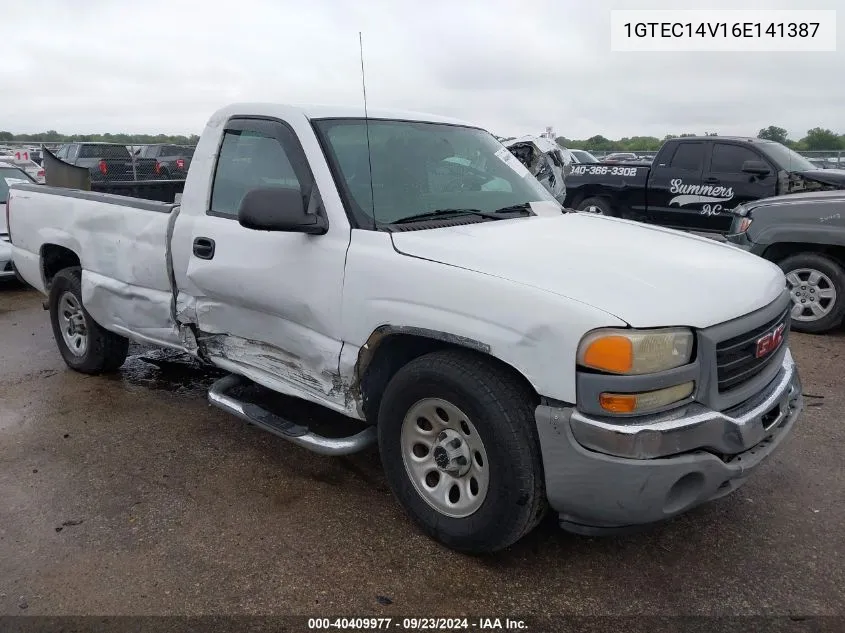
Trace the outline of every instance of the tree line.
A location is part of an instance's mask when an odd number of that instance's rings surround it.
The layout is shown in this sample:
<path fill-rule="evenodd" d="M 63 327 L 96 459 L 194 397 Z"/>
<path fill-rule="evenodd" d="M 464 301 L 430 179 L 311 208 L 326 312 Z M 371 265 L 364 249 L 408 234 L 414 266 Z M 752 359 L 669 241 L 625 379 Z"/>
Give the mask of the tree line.
<path fill-rule="evenodd" d="M 572 149 L 582 149 L 590 151 L 657 151 L 664 141 L 674 138 L 697 136 L 697 134 L 686 133 L 678 135 L 667 135 L 662 139 L 650 136 L 636 136 L 613 140 L 597 135 L 584 140 L 573 140 L 562 136 L 555 138 L 559 145 Z M 808 130 L 805 136 L 798 140 L 790 139 L 786 129 L 773 125 L 762 129 L 758 132 L 757 137 L 774 141 L 781 143 L 795 150 L 813 151 L 818 150 L 845 150 L 845 134 L 838 134 L 828 129 L 818 127 Z M 705 132 L 704 136 L 717 136 L 717 132 Z"/>
<path fill-rule="evenodd" d="M 16 134 L 6 131 L 0 131 L 0 142 L 55 143 L 78 142 L 109 142 L 130 145 L 157 144 L 161 143 L 195 145 L 199 139 L 199 135 L 129 134 L 61 134 L 53 130 L 32 134 Z M 562 136 L 555 138 L 559 145 L 572 149 L 582 149 L 592 151 L 657 151 L 665 140 L 675 138 L 697 136 L 696 134 L 687 133 L 678 135 L 668 134 L 661 139 L 653 136 L 633 136 L 614 140 L 598 135 L 582 140 L 569 139 Z M 818 127 L 808 130 L 805 136 L 798 140 L 790 139 L 786 129 L 772 125 L 758 131 L 757 137 L 779 142 L 795 150 L 845 150 L 845 134 L 838 134 L 828 129 Z M 704 132 L 705 136 L 717 136 L 717 132 Z M 506 138 L 496 137 L 502 140 L 509 140 L 514 137 Z"/>
<path fill-rule="evenodd" d="M 104 142 L 131 145 L 159 144 L 196 145 L 199 139 L 199 135 L 129 134 L 122 133 L 116 134 L 107 133 L 101 134 L 62 134 L 51 130 L 46 132 L 31 134 L 16 134 L 6 131 L 0 131 L 0 143 L 7 142 L 49 143 L 88 142 Z"/>

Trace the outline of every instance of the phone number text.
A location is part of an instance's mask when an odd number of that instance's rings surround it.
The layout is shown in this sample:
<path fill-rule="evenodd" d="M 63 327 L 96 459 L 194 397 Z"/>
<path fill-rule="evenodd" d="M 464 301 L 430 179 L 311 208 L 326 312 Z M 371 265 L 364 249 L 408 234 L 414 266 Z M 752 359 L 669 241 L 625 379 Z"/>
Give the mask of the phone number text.
<path fill-rule="evenodd" d="M 572 174 L 579 175 L 583 175 L 587 174 L 592 175 L 634 176 L 637 174 L 638 170 L 636 167 L 616 167 L 597 165 L 599 166 L 587 165 L 577 165 L 572 168 Z"/>

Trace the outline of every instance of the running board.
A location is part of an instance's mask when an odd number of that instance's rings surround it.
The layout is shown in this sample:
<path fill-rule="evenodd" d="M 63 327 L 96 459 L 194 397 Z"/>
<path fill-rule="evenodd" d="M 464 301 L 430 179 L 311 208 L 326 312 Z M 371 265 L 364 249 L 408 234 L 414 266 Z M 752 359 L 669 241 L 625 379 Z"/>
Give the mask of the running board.
<path fill-rule="evenodd" d="M 216 381 L 209 390 L 208 399 L 211 404 L 240 418 L 262 429 L 318 454 L 333 456 L 346 455 L 358 452 L 376 443 L 377 437 L 375 427 L 371 426 L 352 436 L 336 438 L 329 438 L 311 432 L 308 427 L 300 425 L 285 419 L 255 404 L 242 401 L 229 394 L 236 387 L 249 385 L 251 381 L 238 375 L 231 374 Z"/>

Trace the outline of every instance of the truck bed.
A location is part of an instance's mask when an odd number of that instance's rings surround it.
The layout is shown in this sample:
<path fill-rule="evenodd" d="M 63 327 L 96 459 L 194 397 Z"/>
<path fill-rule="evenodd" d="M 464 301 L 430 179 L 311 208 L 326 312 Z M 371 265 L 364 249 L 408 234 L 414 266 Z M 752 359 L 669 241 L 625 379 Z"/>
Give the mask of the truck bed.
<path fill-rule="evenodd" d="M 174 212 L 178 205 L 109 194 L 38 185 L 21 185 L 12 190 L 10 201 L 14 210 L 11 229 L 16 266 L 26 281 L 45 292 L 45 281 L 39 257 L 43 251 L 47 263 L 51 253 L 61 254 L 70 251 L 78 256 L 82 269 L 82 290 L 85 308 L 103 326 L 135 339 L 169 343 L 178 348 L 178 338 L 173 331 L 170 307 L 172 296 L 166 244 Z"/>

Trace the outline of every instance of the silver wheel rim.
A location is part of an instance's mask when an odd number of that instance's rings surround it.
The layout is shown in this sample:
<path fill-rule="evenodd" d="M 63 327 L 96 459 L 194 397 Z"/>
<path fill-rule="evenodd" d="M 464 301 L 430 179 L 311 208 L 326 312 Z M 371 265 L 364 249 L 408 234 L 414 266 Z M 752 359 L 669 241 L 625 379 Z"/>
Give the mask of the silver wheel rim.
<path fill-rule="evenodd" d="M 805 322 L 815 321 L 823 318 L 831 312 L 836 304 L 837 296 L 835 287 L 831 279 L 821 271 L 809 268 L 799 268 L 786 273 L 786 277 L 793 303 L 791 318 L 796 321 Z"/>
<path fill-rule="evenodd" d="M 489 486 L 489 465 L 484 445 L 473 423 L 458 407 L 443 399 L 427 398 L 417 402 L 410 408 L 403 421 L 401 432 L 401 446 L 403 461 L 408 476 L 418 494 L 434 509 L 444 515 L 454 518 L 464 518 L 476 512 L 484 502 Z"/>
<path fill-rule="evenodd" d="M 87 326 L 80 302 L 71 292 L 67 291 L 61 295 L 58 305 L 58 321 L 64 342 L 73 355 L 80 357 L 84 356 L 87 350 L 88 340 Z"/>

